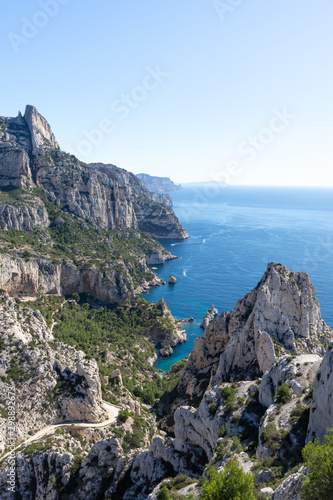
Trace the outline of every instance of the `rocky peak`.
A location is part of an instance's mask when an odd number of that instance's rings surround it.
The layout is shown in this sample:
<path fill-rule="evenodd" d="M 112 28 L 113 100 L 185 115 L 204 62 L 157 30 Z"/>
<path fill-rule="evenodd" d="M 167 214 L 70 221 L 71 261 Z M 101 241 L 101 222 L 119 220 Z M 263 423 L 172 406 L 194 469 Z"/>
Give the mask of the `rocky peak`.
<path fill-rule="evenodd" d="M 28 126 L 31 135 L 31 139 L 32 147 L 33 151 L 40 147 L 49 147 L 57 149 L 60 149 L 58 144 L 52 131 L 50 126 L 46 120 L 37 110 L 34 106 L 28 105 L 26 107 L 24 118 Z"/>
<path fill-rule="evenodd" d="M 208 325 L 202 337 L 196 339 L 192 353 L 184 370 L 179 389 L 191 396 L 200 396 L 209 383 L 213 385 L 223 381 L 248 380 L 260 377 L 275 363 L 280 355 L 288 352 L 293 354 L 310 353 L 323 355 L 324 350 L 319 340 L 331 338 L 332 331 L 321 318 L 320 307 L 308 275 L 301 272 L 293 272 L 280 264 L 269 263 L 266 272 L 256 287 L 248 294 L 237 302 L 233 311 L 221 314 L 213 323 Z"/>

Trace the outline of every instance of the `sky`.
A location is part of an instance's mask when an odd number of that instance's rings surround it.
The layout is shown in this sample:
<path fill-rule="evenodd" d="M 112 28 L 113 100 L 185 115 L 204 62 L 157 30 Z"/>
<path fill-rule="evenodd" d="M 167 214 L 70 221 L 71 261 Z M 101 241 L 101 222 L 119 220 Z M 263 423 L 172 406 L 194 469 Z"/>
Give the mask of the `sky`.
<path fill-rule="evenodd" d="M 94 0 L 14 0 L 3 4 L 0 22 L 2 71 L 0 78 L 0 116 L 14 116 L 28 104 L 34 105 L 50 124 L 61 147 L 86 162 L 112 163 L 131 172 L 171 177 L 175 182 L 223 181 L 235 185 L 280 185 L 333 186 L 333 103 L 332 94 L 333 2 L 329 0 L 174 0 L 163 1 L 141 0 Z"/>

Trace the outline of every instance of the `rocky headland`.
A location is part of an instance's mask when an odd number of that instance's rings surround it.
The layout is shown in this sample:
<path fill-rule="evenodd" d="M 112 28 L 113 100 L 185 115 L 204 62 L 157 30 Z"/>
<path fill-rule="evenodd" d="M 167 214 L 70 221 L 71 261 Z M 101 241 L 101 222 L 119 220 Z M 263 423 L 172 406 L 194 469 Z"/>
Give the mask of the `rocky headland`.
<path fill-rule="evenodd" d="M 61 150 L 48 123 L 33 106 L 27 105 L 24 116 L 20 114 L 14 118 L 0 117 L 0 240 L 3 260 L 0 270 L 0 287 L 12 294 L 36 298 L 40 293 L 57 294 L 86 293 L 108 303 L 120 303 L 150 286 L 157 286 L 161 283 L 147 266 L 162 263 L 175 257 L 165 250 L 155 239 L 184 239 L 188 237 L 186 230 L 181 226 L 171 207 L 172 203 L 167 195 L 151 193 L 137 176 L 111 164 L 94 163 L 88 165 Z"/>

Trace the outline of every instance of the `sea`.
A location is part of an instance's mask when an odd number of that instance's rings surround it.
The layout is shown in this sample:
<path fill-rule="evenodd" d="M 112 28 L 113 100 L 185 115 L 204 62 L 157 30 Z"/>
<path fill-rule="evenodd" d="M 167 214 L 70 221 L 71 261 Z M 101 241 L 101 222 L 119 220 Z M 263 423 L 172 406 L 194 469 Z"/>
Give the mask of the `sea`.
<path fill-rule="evenodd" d="M 256 286 L 264 273 L 269 262 L 281 263 L 293 271 L 302 271 L 309 274 L 321 306 L 322 318 L 333 328 L 333 188 L 257 187 L 233 187 L 222 184 L 207 183 L 203 184 L 185 184 L 180 191 L 172 193 L 174 211 L 182 224 L 190 234 L 188 240 L 161 240 L 162 245 L 179 259 L 157 266 L 156 274 L 167 282 L 170 274 L 178 278 L 175 285 L 168 284 L 150 290 L 142 296 L 153 303 L 164 297 L 175 319 L 187 320 L 193 316 L 194 323 L 185 322 L 182 328 L 186 330 L 188 341 L 174 348 L 174 354 L 166 358 L 159 358 L 154 367 L 167 372 L 171 365 L 187 356 L 192 351 L 194 340 L 204 332 L 200 326 L 206 312 L 213 304 L 220 312 L 232 310 L 238 300 Z"/>

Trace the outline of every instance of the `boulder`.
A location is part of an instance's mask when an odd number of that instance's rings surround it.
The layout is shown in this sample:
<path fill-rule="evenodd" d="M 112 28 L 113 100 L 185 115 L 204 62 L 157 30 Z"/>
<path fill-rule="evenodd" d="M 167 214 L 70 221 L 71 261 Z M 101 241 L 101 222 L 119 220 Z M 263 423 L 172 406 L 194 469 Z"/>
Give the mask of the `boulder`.
<path fill-rule="evenodd" d="M 214 319 L 218 314 L 218 310 L 212 305 L 210 309 L 207 312 L 201 325 L 201 328 L 205 329 Z"/>

